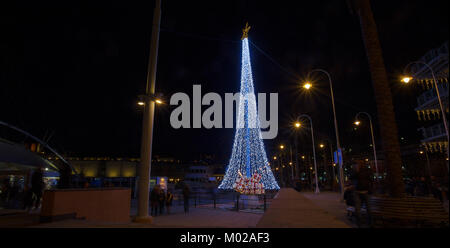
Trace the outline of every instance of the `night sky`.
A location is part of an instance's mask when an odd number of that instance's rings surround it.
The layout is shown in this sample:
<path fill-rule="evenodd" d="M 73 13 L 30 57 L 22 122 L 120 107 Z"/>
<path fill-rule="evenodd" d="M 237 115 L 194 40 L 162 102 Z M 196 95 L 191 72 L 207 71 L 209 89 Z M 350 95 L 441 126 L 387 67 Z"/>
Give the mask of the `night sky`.
<path fill-rule="evenodd" d="M 139 157 L 142 119 L 142 112 L 136 104 L 137 96 L 144 93 L 150 45 L 154 1 L 126 1 L 90 2 L 64 1 L 57 2 L 21 1 L 0 6 L 0 22 L 2 33 L 0 40 L 0 120 L 21 128 L 41 138 L 46 134 L 52 134 L 49 144 L 62 153 L 80 156 L 112 156 Z M 372 113 L 377 125 L 376 111 L 371 81 L 358 18 L 351 15 L 345 1 L 185 1 L 163 0 L 161 29 L 156 89 L 168 99 L 174 92 L 184 92 L 192 96 L 192 84 L 202 84 L 202 93 L 216 92 L 222 95 L 240 90 L 241 30 L 247 20 L 252 27 L 249 35 L 253 74 L 256 92 L 279 92 L 279 134 L 277 139 L 265 141 L 269 157 L 277 144 L 287 143 L 292 132 L 290 126 L 295 117 L 302 113 L 309 113 L 313 119 L 318 140 L 327 136 L 334 141 L 334 130 L 328 84 L 325 77 L 317 73 L 318 88 L 314 92 L 304 93 L 299 86 L 310 69 L 319 68 L 328 70 L 333 78 L 341 141 L 344 147 L 368 145 L 368 129 L 352 130 L 353 119 L 358 110 Z M 401 143 L 417 143 L 420 139 L 419 126 L 414 109 L 420 88 L 400 85 L 398 79 L 405 65 L 448 40 L 448 1 L 423 1 L 398 0 L 394 1 L 373 1 L 372 5 L 377 24 L 386 65 L 391 82 L 400 137 L 406 138 Z M 175 130 L 170 126 L 169 117 L 173 107 L 166 105 L 157 107 L 155 119 L 154 154 L 174 157 L 187 160 L 199 158 L 202 153 L 215 154 L 218 161 L 226 161 L 231 154 L 234 129 L 185 129 Z M 300 139 L 310 139 L 305 133 Z"/>

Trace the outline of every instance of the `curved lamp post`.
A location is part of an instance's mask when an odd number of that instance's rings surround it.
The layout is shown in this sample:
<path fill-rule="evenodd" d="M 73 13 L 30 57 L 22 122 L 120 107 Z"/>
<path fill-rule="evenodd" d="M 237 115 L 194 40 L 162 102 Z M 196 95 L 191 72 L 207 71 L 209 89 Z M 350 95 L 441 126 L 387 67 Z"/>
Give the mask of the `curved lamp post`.
<path fill-rule="evenodd" d="M 310 116 L 305 114 L 303 114 L 298 117 L 299 122 L 302 117 L 307 117 L 305 118 L 309 119 L 311 129 L 311 133 L 313 152 L 314 163 L 315 173 L 315 183 L 316 185 L 315 190 L 315 194 L 320 193 L 320 190 L 318 184 L 318 173 L 316 160 L 315 145 L 314 138 L 313 125 L 312 120 Z M 296 128 L 300 128 L 302 123 L 298 122 L 294 124 Z"/>
<path fill-rule="evenodd" d="M 379 173 L 378 169 L 377 158 L 375 142 L 373 129 L 373 125 L 371 115 L 366 112 L 360 112 L 356 114 L 355 119 L 356 120 L 354 124 L 358 126 L 360 123 L 359 119 L 357 118 L 361 115 L 365 115 L 368 117 L 370 126 L 371 138 L 373 151 L 375 167 L 376 169 L 376 178 L 378 182 L 379 177 Z"/>
<path fill-rule="evenodd" d="M 307 74 L 307 78 L 310 78 L 310 75 L 314 72 L 321 72 L 327 75 L 327 76 L 329 80 L 330 89 L 332 101 L 332 105 L 334 118 L 335 132 L 336 134 L 337 150 L 341 152 L 341 148 L 339 138 L 338 127 L 336 113 L 335 108 L 335 104 L 333 90 L 332 82 L 330 74 L 326 71 L 322 69 L 314 69 Z M 339 177 L 341 193 L 341 197 L 343 200 L 344 188 L 344 183 L 343 162 L 343 158 L 341 163 L 341 161 L 339 161 Z M 308 90 L 313 86 L 310 82 L 306 82 L 303 87 Z"/>

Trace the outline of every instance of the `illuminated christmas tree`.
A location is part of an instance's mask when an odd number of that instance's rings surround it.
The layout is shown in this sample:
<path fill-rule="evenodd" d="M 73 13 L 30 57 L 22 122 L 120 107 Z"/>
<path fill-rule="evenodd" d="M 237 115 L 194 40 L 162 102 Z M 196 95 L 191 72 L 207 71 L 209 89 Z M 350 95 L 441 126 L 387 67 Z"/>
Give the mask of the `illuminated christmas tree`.
<path fill-rule="evenodd" d="M 248 32 L 250 28 L 247 24 L 243 30 L 242 43 L 242 63 L 241 80 L 240 97 L 237 122 L 234 143 L 232 150 L 232 154 L 223 180 L 219 186 L 219 189 L 234 189 L 240 191 L 236 187 L 236 182 L 242 179 L 249 185 L 256 182 L 250 178 L 256 178 L 257 182 L 261 183 L 264 190 L 278 190 L 279 187 L 270 168 L 261 134 L 259 119 L 256 106 L 256 99 L 254 91 L 248 40 Z M 260 194 L 260 191 L 246 191 L 246 194 Z"/>

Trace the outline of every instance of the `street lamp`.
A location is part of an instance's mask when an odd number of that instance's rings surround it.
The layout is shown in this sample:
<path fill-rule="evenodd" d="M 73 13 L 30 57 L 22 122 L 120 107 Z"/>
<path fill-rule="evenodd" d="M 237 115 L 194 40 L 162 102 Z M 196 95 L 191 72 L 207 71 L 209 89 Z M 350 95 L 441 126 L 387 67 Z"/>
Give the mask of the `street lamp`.
<path fill-rule="evenodd" d="M 447 122 L 446 117 L 446 113 L 441 99 L 439 90 L 435 74 L 431 66 L 426 63 L 422 61 L 415 61 L 410 63 L 405 67 L 404 72 L 413 64 L 422 64 L 426 66 L 430 71 L 432 75 L 435 89 L 436 91 L 437 96 L 441 111 L 441 114 L 443 121 L 446 133 L 447 139 L 447 158 L 449 155 L 449 146 L 448 148 L 449 140 L 449 134 Z M 403 76 L 402 82 L 407 83 L 413 79 L 413 78 L 409 76 L 405 76 L 404 78 Z M 449 168 L 449 166 L 447 162 L 447 171 Z"/>
<path fill-rule="evenodd" d="M 137 214 L 134 220 L 136 222 L 152 223 L 152 217 L 148 215 L 149 196 L 150 190 L 149 186 L 151 169 L 152 145 L 155 108 L 155 102 L 149 101 L 147 97 L 144 103 L 144 109 L 142 125 L 143 125 L 141 143 L 141 160 L 138 173 L 139 177 L 138 182 L 138 203 Z M 157 0 L 154 11 L 153 20 L 152 36 L 150 47 L 150 52 L 147 75 L 146 89 L 145 94 L 152 97 L 155 95 L 155 87 L 157 66 L 157 62 L 159 42 L 159 36 L 161 17 L 161 0 Z"/>
<path fill-rule="evenodd" d="M 160 97 L 155 94 L 148 94 L 146 95 L 139 95 L 138 97 L 139 99 L 137 103 L 140 106 L 145 106 L 147 102 L 148 103 L 152 103 L 153 102 L 159 105 L 163 104 L 164 102 L 161 97 Z"/>
<path fill-rule="evenodd" d="M 299 171 L 298 152 L 298 134 L 297 130 L 301 127 L 301 123 L 300 122 L 296 122 L 294 123 L 295 131 L 295 150 L 295 180 L 299 180 L 300 176 Z"/>
<path fill-rule="evenodd" d="M 312 84 L 308 82 L 306 82 L 303 87 L 308 90 L 312 87 Z"/>
<path fill-rule="evenodd" d="M 318 184 L 318 173 L 316 160 L 315 145 L 314 138 L 313 125 L 312 120 L 310 116 L 305 114 L 303 114 L 298 117 L 299 121 L 302 117 L 306 117 L 310 121 L 311 133 L 312 142 L 313 152 L 314 161 L 315 177 L 315 185 L 316 183 L 315 192 L 316 194 L 320 193 L 319 187 Z"/>
<path fill-rule="evenodd" d="M 332 167 L 331 165 L 332 175 L 332 189 L 334 190 L 333 184 L 334 186 L 334 182 L 336 179 L 335 172 L 334 168 L 336 165 L 333 160 L 333 148 L 331 140 L 330 141 L 327 137 L 325 140 L 326 141 L 329 143 L 330 147 L 330 156 Z"/>
<path fill-rule="evenodd" d="M 285 168 L 285 166 L 283 166 L 283 154 L 282 152 L 284 148 L 284 145 L 280 145 L 279 147 L 281 151 L 280 154 L 280 158 L 279 162 L 281 167 L 280 170 L 281 168 L 280 175 L 280 179 L 282 183 L 282 185 L 285 185 L 284 172 L 283 168 Z"/>
<path fill-rule="evenodd" d="M 358 114 L 357 112 L 355 119 L 357 120 L 353 123 L 358 126 L 360 123 L 359 119 L 357 118 L 361 115 L 365 115 L 368 117 L 370 126 L 371 138 L 373 151 L 375 167 L 376 169 L 376 176 L 377 182 L 379 179 L 379 173 L 378 169 L 377 158 L 375 142 L 373 129 L 373 125 L 371 115 L 366 112 L 359 112 Z"/>
<path fill-rule="evenodd" d="M 326 71 L 322 69 L 317 69 L 310 71 L 307 76 L 307 78 L 310 78 L 310 75 L 314 72 L 321 72 L 327 75 L 329 82 L 331 95 L 333 112 L 334 118 L 335 131 L 336 135 L 337 149 L 338 155 L 341 150 L 341 148 L 339 138 L 339 134 L 338 129 L 337 120 L 335 108 L 334 96 L 333 91 L 332 82 L 330 74 Z M 341 195 L 341 200 L 343 200 L 344 192 L 344 180 L 343 163 L 343 159 L 342 159 L 340 160 L 339 161 L 339 174 L 340 180 L 339 178 L 340 183 Z M 307 82 L 306 82 L 304 86 L 305 89 L 309 89 L 312 87 L 311 83 Z"/>
<path fill-rule="evenodd" d="M 414 78 L 410 77 L 403 77 L 401 81 L 406 84 L 407 84 Z"/>

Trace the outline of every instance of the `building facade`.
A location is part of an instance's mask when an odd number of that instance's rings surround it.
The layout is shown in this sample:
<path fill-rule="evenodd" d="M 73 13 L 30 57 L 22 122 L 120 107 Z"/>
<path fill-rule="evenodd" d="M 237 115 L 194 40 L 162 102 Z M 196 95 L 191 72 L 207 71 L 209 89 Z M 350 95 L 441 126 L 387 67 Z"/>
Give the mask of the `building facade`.
<path fill-rule="evenodd" d="M 448 60 L 449 56 L 448 49 L 448 41 L 440 47 L 432 50 L 425 54 L 419 61 L 425 62 L 427 64 L 432 68 L 435 74 L 438 86 L 439 93 L 445 110 L 445 116 L 442 115 L 431 72 L 426 65 L 419 63 L 414 64 L 411 68 L 415 81 L 421 85 L 423 91 L 417 99 L 417 106 L 415 110 L 419 119 L 423 125 L 419 129 L 422 133 L 423 138 L 421 141 L 422 146 L 430 153 L 441 153 L 445 154 L 448 148 L 448 143 L 442 117 L 448 119 L 449 108 L 448 93 L 448 79 L 449 67 Z"/>

